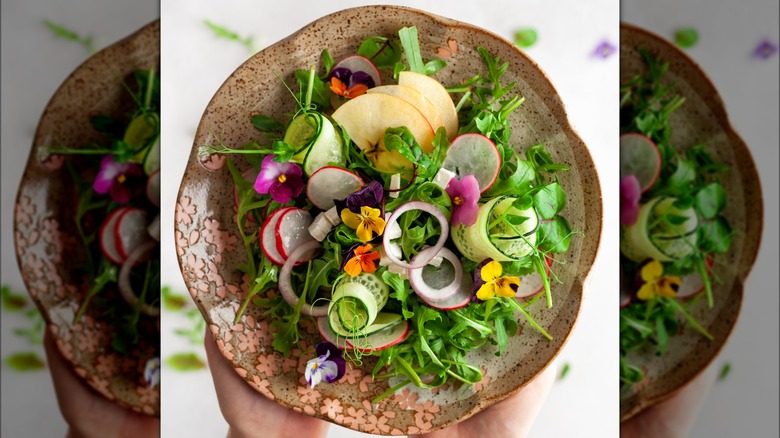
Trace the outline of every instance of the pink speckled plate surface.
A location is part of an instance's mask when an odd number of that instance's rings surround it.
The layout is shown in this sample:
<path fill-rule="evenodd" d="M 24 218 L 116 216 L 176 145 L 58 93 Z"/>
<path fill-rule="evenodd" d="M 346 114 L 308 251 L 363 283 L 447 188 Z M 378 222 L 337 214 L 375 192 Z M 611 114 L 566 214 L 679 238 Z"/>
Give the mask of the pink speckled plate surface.
<path fill-rule="evenodd" d="M 289 408 L 367 433 L 401 435 L 433 431 L 467 418 L 522 388 L 551 362 L 569 336 L 580 309 L 582 285 L 595 257 L 601 230 L 601 194 L 595 168 L 585 145 L 569 125 L 561 100 L 542 70 L 513 44 L 483 29 L 409 8 L 385 6 L 370 6 L 341 11 L 324 17 L 250 58 L 225 81 L 205 110 L 197 132 L 176 205 L 175 236 L 180 265 L 188 289 L 207 322 L 223 354 L 245 381 L 264 395 Z M 223 156 L 197 157 L 200 146 L 214 143 L 212 132 L 218 132 L 224 144 L 237 147 L 258 135 L 250 122 L 250 114 L 260 112 L 284 121 L 295 104 L 275 75 L 292 84 L 292 71 L 319 64 L 321 51 L 327 48 L 335 60 L 356 52 L 360 42 L 371 35 L 394 36 L 402 26 L 417 25 L 423 58 L 444 58 L 449 65 L 434 76 L 445 85 L 457 84 L 485 68 L 475 49 L 481 45 L 510 63 L 505 82 L 518 81 L 518 90 L 527 100 L 511 117 L 513 143 L 521 150 L 545 142 L 555 159 L 569 165 L 572 170 L 559 175 L 570 199 L 563 213 L 574 227 L 587 237 L 573 239 L 569 252 L 559 257 L 565 264 L 557 272 L 563 284 L 553 285 L 554 308 L 548 311 L 540 301 L 532 307 L 539 322 L 555 339 L 549 342 L 521 321 L 522 333 L 511 339 L 505 356 L 498 358 L 492 349 L 483 349 L 469 357 L 484 370 L 484 380 L 465 393 L 450 386 L 433 391 L 406 388 L 374 405 L 370 400 L 388 388 L 388 382 L 374 382 L 369 373 L 376 361 L 365 357 L 363 366 L 350 370 L 340 382 L 309 388 L 303 377 L 304 367 L 320 338 L 311 322 L 305 322 L 301 344 L 288 359 L 272 350 L 269 323 L 258 308 L 250 307 L 237 325 L 232 322 L 248 286 L 236 267 L 247 259 L 235 222 L 232 181 Z M 242 158 L 235 158 L 241 171 L 249 166 Z"/>
<path fill-rule="evenodd" d="M 762 228 L 763 208 L 760 183 L 755 165 L 747 146 L 730 125 L 723 103 L 714 86 L 697 64 L 671 43 L 647 31 L 624 23 L 621 27 L 621 82 L 647 70 L 636 47 L 644 47 L 671 64 L 665 80 L 677 84 L 677 91 L 685 97 L 685 103 L 671 115 L 672 144 L 684 147 L 704 143 L 715 159 L 731 166 L 728 173 L 721 176 L 720 181 L 727 193 L 728 204 L 724 213 L 734 231 L 732 246 L 728 253 L 716 256 L 714 271 L 719 281 L 713 284 L 714 309 L 707 309 L 704 300 L 699 301 L 689 309 L 695 317 L 715 338 L 711 342 L 686 325 L 681 334 L 670 338 L 667 354 L 660 358 L 650 351 L 639 351 L 629 356 L 631 363 L 643 364 L 648 378 L 621 394 L 621 421 L 628 419 L 645 409 L 673 395 L 706 368 L 726 342 L 736 322 L 742 301 L 745 280 L 757 256 Z"/>
<path fill-rule="evenodd" d="M 14 233 L 18 264 L 28 291 L 43 315 L 61 353 L 73 365 L 75 372 L 105 397 L 127 408 L 150 415 L 159 416 L 159 386 L 149 389 L 144 381 L 143 373 L 146 362 L 154 355 L 159 339 L 145 339 L 127 356 L 118 355 L 111 349 L 112 334 L 106 323 L 107 316 L 99 313 L 91 305 L 78 324 L 73 324 L 73 318 L 89 287 L 87 280 L 76 276 L 73 268 L 84 262 L 85 253 L 73 220 L 75 194 L 71 177 L 61 155 L 44 158 L 42 148 L 55 142 L 65 147 L 78 148 L 99 137 L 90 124 L 90 116 L 94 114 L 117 116 L 133 107 L 132 98 L 122 84 L 122 80 L 136 70 L 159 66 L 160 46 L 160 23 L 156 20 L 133 34 L 90 57 L 66 79 L 51 99 L 42 115 L 33 141 L 33 145 L 18 192 L 14 218 Z M 159 321 L 143 319 L 151 331 L 159 333 Z"/>

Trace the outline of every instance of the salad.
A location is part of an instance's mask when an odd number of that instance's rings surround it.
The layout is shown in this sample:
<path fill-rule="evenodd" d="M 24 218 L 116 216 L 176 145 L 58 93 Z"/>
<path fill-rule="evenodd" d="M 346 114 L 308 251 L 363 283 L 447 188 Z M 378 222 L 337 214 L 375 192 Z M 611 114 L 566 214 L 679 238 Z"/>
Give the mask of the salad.
<path fill-rule="evenodd" d="M 660 356 L 668 350 L 670 339 L 681 331 L 685 323 L 711 341 L 713 337 L 693 316 L 689 309 L 699 300 L 705 300 L 707 310 L 714 307 L 713 282 L 717 281 L 716 256 L 729 251 L 733 233 L 723 213 L 727 203 L 727 195 L 718 178 L 729 166 L 714 160 L 705 145 L 673 145 L 670 117 L 686 100 L 675 92 L 675 85 L 663 79 L 670 65 L 642 48 L 638 48 L 648 71 L 621 84 L 621 183 L 621 250 L 620 373 L 621 389 L 626 390 L 645 379 L 645 371 L 640 364 L 632 363 L 630 356 L 633 351 L 652 349 Z"/>
<path fill-rule="evenodd" d="M 235 317 L 237 323 L 249 305 L 259 307 L 269 317 L 274 349 L 288 357 L 299 340 L 299 323 L 313 321 L 323 340 L 304 372 L 309 385 L 339 380 L 348 362 L 359 367 L 366 356 L 375 358 L 374 379 L 396 378 L 401 381 L 376 398 L 375 402 L 409 384 L 432 389 L 451 381 L 469 385 L 483 380 L 481 368 L 468 360 L 469 351 L 492 347 L 498 356 L 506 352 L 509 337 L 518 334 L 521 323 L 534 328 L 534 335 L 553 339 L 531 314 L 553 306 L 551 282 L 556 280 L 554 255 L 566 252 L 574 233 L 563 215 L 567 195 L 555 176 L 569 167 L 554 161 L 542 143 L 519 153 L 513 143 L 508 116 L 522 106 L 523 98 L 515 94 L 515 85 L 501 82 L 508 65 L 478 46 L 486 72 L 474 72 L 469 81 L 447 88 L 430 76 L 447 66 L 442 59 L 423 61 L 415 27 L 400 28 L 397 37 L 376 36 L 363 41 L 356 54 L 335 62 L 326 49 L 321 55 L 323 69 L 296 70 L 297 92 L 283 82 L 298 105 L 288 121 L 276 120 L 264 114 L 251 115 L 259 136 L 238 148 L 227 147 L 214 135 L 216 146 L 201 146 L 200 155 L 221 154 L 242 155 L 250 165 L 244 170 L 230 157 L 226 160 L 235 184 L 236 219 L 248 260 L 240 268 L 249 280 L 249 291 Z M 382 72 L 397 83 L 384 85 Z M 529 307 L 541 299 L 544 306 Z"/>
<path fill-rule="evenodd" d="M 78 236 L 85 250 L 85 263 L 76 266 L 75 278 L 81 278 L 86 293 L 74 317 L 73 324 L 78 324 L 88 310 L 107 324 L 111 335 L 110 348 L 117 354 L 130 356 L 141 342 L 154 344 L 155 354 L 147 363 L 144 379 L 150 387 L 159 384 L 159 310 L 160 292 L 159 221 L 160 187 L 159 110 L 160 106 L 159 75 L 152 69 L 133 72 L 131 84 L 124 84 L 133 103 L 133 109 L 120 117 L 114 118 L 99 114 L 91 115 L 90 122 L 101 139 L 78 148 L 51 146 L 46 149 L 47 154 L 65 156 L 65 163 L 73 183 L 75 206 L 74 219 Z"/>

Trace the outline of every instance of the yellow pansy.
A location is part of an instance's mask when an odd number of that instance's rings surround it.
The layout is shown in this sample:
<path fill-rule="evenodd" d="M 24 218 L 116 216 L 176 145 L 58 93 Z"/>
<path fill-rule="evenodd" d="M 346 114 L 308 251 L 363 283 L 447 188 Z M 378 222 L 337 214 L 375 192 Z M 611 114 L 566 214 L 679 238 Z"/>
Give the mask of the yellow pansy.
<path fill-rule="evenodd" d="M 648 300 L 657 296 L 664 297 L 675 297 L 681 283 L 681 279 L 677 276 L 663 276 L 663 265 L 655 259 L 645 265 L 641 270 L 641 277 L 644 283 L 638 291 L 637 296 L 640 300 Z"/>
<path fill-rule="evenodd" d="M 349 227 L 356 230 L 357 237 L 363 242 L 369 242 L 372 238 L 374 232 L 378 236 L 383 234 L 385 226 L 385 220 L 381 217 L 381 213 L 380 209 L 362 206 L 359 213 L 354 213 L 345 207 L 341 212 L 341 220 Z"/>
<path fill-rule="evenodd" d="M 514 297 L 518 286 L 520 285 L 520 281 L 518 277 L 510 276 L 501 276 L 502 272 L 502 265 L 496 261 L 491 261 L 483 266 L 479 272 L 484 283 L 477 291 L 477 298 L 484 301 L 492 298 L 497 295 L 504 297 Z"/>

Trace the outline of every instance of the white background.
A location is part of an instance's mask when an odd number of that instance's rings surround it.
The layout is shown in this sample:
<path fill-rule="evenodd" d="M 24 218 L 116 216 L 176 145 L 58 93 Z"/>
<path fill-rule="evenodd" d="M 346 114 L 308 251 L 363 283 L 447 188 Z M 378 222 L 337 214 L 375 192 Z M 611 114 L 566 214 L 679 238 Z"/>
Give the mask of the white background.
<path fill-rule="evenodd" d="M 644 27 L 668 39 L 672 39 L 675 31 L 683 26 L 698 29 L 699 43 L 686 51 L 701 67 L 713 82 L 723 100 L 733 126 L 747 144 L 758 167 L 763 189 L 765 215 L 762 243 L 757 261 L 746 283 L 744 303 L 737 324 L 726 346 L 713 365 L 718 372 L 724 363 L 731 363 L 731 372 L 724 381 L 715 384 L 694 427 L 692 437 L 778 436 L 778 349 L 780 345 L 778 326 L 778 147 L 780 143 L 778 136 L 778 85 L 778 54 L 765 61 L 751 58 L 752 51 L 761 39 L 767 38 L 777 46 L 779 5 L 776 0 L 738 2 L 695 0 L 667 0 L 657 1 L 623 0 L 621 18 L 627 22 Z"/>

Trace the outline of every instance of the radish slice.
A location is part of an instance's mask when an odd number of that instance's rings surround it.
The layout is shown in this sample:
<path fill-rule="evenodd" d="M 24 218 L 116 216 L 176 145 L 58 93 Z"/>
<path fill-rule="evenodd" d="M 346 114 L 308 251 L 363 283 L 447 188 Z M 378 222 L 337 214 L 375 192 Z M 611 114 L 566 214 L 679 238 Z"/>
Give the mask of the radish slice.
<path fill-rule="evenodd" d="M 150 239 L 147 227 L 149 226 L 148 213 L 140 208 L 133 207 L 129 207 L 117 220 L 114 230 L 117 251 L 123 258 L 127 258 L 136 249 Z"/>
<path fill-rule="evenodd" d="M 289 305 L 294 307 L 298 304 L 299 298 L 292 289 L 291 278 L 292 268 L 298 262 L 310 258 L 320 246 L 320 243 L 315 240 L 311 240 L 302 244 L 295 249 L 287 260 L 283 264 L 279 274 L 278 287 L 281 294 L 284 299 Z M 318 306 L 304 305 L 301 309 L 301 313 L 306 315 L 318 317 L 327 315 L 328 311 L 328 304 Z"/>
<path fill-rule="evenodd" d="M 290 255 L 297 247 L 306 242 L 315 240 L 308 230 L 313 221 L 311 214 L 307 211 L 299 208 L 290 208 L 281 214 L 275 228 L 276 249 L 284 259 L 288 259 Z"/>
<path fill-rule="evenodd" d="M 328 317 L 327 316 L 323 317 L 317 317 L 317 327 L 320 334 L 324 340 L 330 342 L 335 345 L 340 349 L 345 350 L 354 350 L 354 347 L 349 343 L 345 337 L 341 337 L 335 334 L 331 329 L 328 322 Z"/>
<path fill-rule="evenodd" d="M 130 280 L 130 274 L 134 266 L 147 260 L 152 256 L 153 251 L 157 246 L 157 242 L 151 241 L 147 241 L 134 249 L 121 266 L 118 277 L 118 285 L 121 295 L 128 304 L 135 307 L 139 300 L 132 288 Z M 151 316 L 155 316 L 159 315 L 160 311 L 159 307 L 154 307 L 143 303 L 139 309 L 141 313 Z"/>
<path fill-rule="evenodd" d="M 517 290 L 515 297 L 518 298 L 526 298 L 534 296 L 543 290 L 544 286 L 543 280 L 541 276 L 538 272 L 533 272 L 533 273 L 526 275 L 521 278 L 520 285 Z M 548 278 L 550 274 L 551 259 L 545 258 L 545 268 Z"/>
<path fill-rule="evenodd" d="M 446 158 L 441 167 L 455 173 L 461 179 L 468 175 L 472 175 L 476 178 L 481 192 L 487 191 L 495 182 L 501 166 L 501 157 L 494 143 L 488 138 L 481 134 L 475 133 L 466 133 L 455 138 L 448 149 Z"/>
<path fill-rule="evenodd" d="M 334 166 L 326 166 L 321 168 L 311 175 L 306 187 L 306 195 L 309 201 L 316 207 L 322 210 L 327 210 L 335 206 L 334 199 L 343 199 L 362 187 L 364 183 L 362 179 L 354 173 L 342 168 Z"/>
<path fill-rule="evenodd" d="M 677 293 L 676 297 L 682 299 L 691 297 L 696 295 L 704 290 L 704 281 L 698 271 L 692 273 L 681 278 L 681 283 Z M 712 259 L 708 258 L 705 261 L 708 273 L 711 272 L 712 263 Z"/>
<path fill-rule="evenodd" d="M 630 175 L 634 175 L 639 182 L 642 192 L 649 190 L 657 181 L 661 171 L 662 161 L 660 153 L 657 146 L 650 138 L 638 133 L 627 133 L 620 136 L 620 178 Z"/>
<path fill-rule="evenodd" d="M 620 307 L 622 308 L 627 306 L 631 303 L 633 299 L 632 294 L 623 288 L 621 288 L 620 293 Z"/>
<path fill-rule="evenodd" d="M 123 263 L 126 257 L 122 256 L 117 249 L 117 242 L 114 231 L 118 220 L 130 207 L 122 207 L 111 212 L 102 224 L 100 231 L 100 248 L 105 257 L 115 264 L 120 265 Z"/>
<path fill-rule="evenodd" d="M 274 211 L 268 216 L 261 227 L 261 248 L 265 256 L 273 263 L 280 266 L 284 264 L 285 260 L 277 249 L 276 240 L 276 226 L 282 214 L 294 207 L 285 207 Z"/>
<path fill-rule="evenodd" d="M 152 238 L 158 242 L 160 241 L 160 234 L 161 230 L 160 221 L 160 216 L 159 213 L 147 228 L 147 231 Z"/>
<path fill-rule="evenodd" d="M 150 202 L 155 206 L 159 208 L 160 206 L 160 170 L 158 169 L 149 176 L 147 181 L 146 190 L 146 195 Z"/>
<path fill-rule="evenodd" d="M 428 302 L 425 297 L 421 296 L 420 297 L 423 301 L 431 307 L 441 310 L 453 310 L 467 306 L 471 302 L 473 285 L 473 278 L 468 272 L 463 274 L 460 287 L 455 295 L 445 300 L 438 302 Z"/>
<path fill-rule="evenodd" d="M 446 217 L 439 208 L 432 204 L 422 201 L 411 201 L 402 205 L 394 210 L 387 222 L 386 229 L 393 229 L 398 226 L 397 222 L 402 214 L 408 211 L 415 210 L 420 210 L 430 214 L 440 223 L 441 229 L 441 233 L 438 240 L 431 250 L 423 256 L 422 251 L 413 259 L 412 263 L 403 262 L 399 256 L 400 245 L 390 242 L 394 237 L 389 233 L 383 234 L 383 244 L 386 250 L 387 257 L 394 263 L 406 269 L 414 269 L 424 267 L 443 247 L 447 239 L 449 231 L 449 225 Z"/>
<path fill-rule="evenodd" d="M 361 71 L 371 76 L 374 82 L 374 86 L 381 86 L 381 77 L 379 71 L 373 62 L 367 58 L 359 55 L 353 55 L 344 58 L 334 65 L 332 70 L 336 68 L 347 68 L 352 72 Z"/>
<path fill-rule="evenodd" d="M 401 343 L 407 338 L 410 333 L 410 323 L 405 320 L 400 323 L 386 330 L 381 331 L 363 338 L 358 338 L 353 341 L 345 341 L 356 350 L 365 353 L 380 351 Z"/>
<path fill-rule="evenodd" d="M 441 248 L 434 259 L 439 256 L 450 262 L 451 270 L 446 263 L 442 269 L 427 269 L 430 264 L 420 268 L 408 270 L 408 276 L 411 286 L 418 296 L 425 297 L 425 301 L 434 303 L 443 301 L 454 296 L 461 288 L 463 273 L 462 265 L 457 255 L 447 248 Z M 434 248 L 426 248 L 419 252 L 412 260 L 413 264 L 418 257 L 428 257 L 427 252 Z"/>

